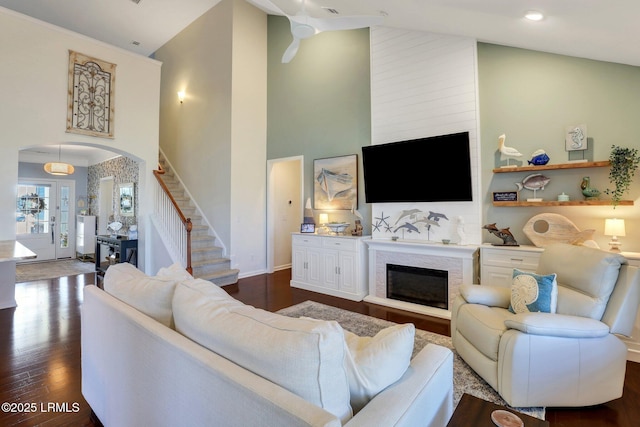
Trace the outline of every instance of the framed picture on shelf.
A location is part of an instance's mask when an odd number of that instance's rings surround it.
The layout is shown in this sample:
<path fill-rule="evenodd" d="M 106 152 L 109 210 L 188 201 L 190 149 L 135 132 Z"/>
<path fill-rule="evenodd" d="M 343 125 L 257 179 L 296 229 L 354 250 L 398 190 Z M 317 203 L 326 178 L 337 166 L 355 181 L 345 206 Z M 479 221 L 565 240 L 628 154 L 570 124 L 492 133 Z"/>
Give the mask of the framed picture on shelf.
<path fill-rule="evenodd" d="M 315 224 L 313 223 L 302 223 L 301 226 L 300 232 L 303 233 L 314 233 L 315 231 Z"/>
<path fill-rule="evenodd" d="M 493 201 L 496 202 L 508 202 L 506 201 L 513 202 L 518 201 L 519 197 L 518 196 L 519 193 L 516 191 L 503 191 L 499 192 L 493 192 Z"/>
<path fill-rule="evenodd" d="M 578 151 L 587 150 L 588 146 L 587 133 L 587 128 L 585 124 L 576 125 L 567 127 L 565 137 L 565 151 Z"/>

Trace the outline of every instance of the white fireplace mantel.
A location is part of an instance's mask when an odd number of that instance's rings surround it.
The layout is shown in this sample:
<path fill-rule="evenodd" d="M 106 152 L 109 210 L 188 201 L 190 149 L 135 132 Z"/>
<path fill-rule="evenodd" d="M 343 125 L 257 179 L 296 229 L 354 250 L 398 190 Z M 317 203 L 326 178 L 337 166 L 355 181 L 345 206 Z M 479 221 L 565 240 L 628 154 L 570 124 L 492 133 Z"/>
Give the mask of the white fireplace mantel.
<path fill-rule="evenodd" d="M 375 239 L 365 241 L 369 248 L 369 295 L 365 297 L 365 301 L 395 308 L 447 319 L 451 318 L 451 304 L 459 292 L 459 286 L 464 283 L 468 284 L 477 283 L 478 255 L 478 245 L 457 245 L 406 240 Z M 393 264 L 433 269 L 444 270 L 448 272 L 448 310 L 401 301 L 387 298 L 386 279 L 386 264 Z"/>

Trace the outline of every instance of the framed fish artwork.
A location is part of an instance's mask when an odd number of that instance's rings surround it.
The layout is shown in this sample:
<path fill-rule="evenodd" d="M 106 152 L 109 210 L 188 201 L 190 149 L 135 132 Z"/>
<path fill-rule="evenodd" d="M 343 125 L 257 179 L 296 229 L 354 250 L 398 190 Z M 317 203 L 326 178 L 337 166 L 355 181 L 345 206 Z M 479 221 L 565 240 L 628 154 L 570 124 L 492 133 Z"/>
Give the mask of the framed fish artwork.
<path fill-rule="evenodd" d="M 319 159 L 314 159 L 314 209 L 337 210 L 349 210 L 353 208 L 357 209 L 358 205 L 358 169 L 357 154 L 343 156 Z"/>

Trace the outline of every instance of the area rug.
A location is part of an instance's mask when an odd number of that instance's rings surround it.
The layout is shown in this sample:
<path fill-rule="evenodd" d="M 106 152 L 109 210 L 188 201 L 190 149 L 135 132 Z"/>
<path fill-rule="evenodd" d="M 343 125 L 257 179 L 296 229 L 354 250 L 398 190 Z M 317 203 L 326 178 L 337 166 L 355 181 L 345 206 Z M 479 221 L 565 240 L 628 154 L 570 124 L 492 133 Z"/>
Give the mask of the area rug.
<path fill-rule="evenodd" d="M 416 329 L 414 349 L 414 355 L 429 343 L 437 344 L 451 349 L 454 354 L 454 406 L 456 406 L 464 393 L 504 406 L 509 406 L 497 393 L 462 360 L 453 347 L 451 338 L 426 331 Z M 335 320 L 345 329 L 360 336 L 373 336 L 382 329 L 394 325 L 392 322 L 341 309 L 311 301 L 301 303 L 278 311 L 278 313 L 292 317 L 309 317 L 324 320 Z M 543 420 L 545 416 L 545 408 L 512 408 L 512 409 Z"/>
<path fill-rule="evenodd" d="M 28 282 L 32 281 L 57 278 L 65 276 L 70 276 L 87 273 L 95 273 L 95 264 L 92 262 L 85 262 L 75 259 L 66 259 L 53 261 L 17 264 L 16 267 L 16 283 Z"/>

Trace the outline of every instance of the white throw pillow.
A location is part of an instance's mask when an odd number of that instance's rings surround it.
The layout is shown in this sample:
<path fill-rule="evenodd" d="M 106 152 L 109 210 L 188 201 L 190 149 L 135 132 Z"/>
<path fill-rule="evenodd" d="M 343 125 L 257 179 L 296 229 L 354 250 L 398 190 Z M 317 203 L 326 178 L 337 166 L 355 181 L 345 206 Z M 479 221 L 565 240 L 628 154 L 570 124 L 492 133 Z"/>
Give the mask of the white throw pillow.
<path fill-rule="evenodd" d="M 231 302 L 211 288 L 207 289 L 201 282 L 194 286 L 194 282 L 180 283 L 175 290 L 173 305 L 176 330 L 192 340 L 254 373 L 265 378 L 333 414 L 344 422 L 351 418 L 352 413 L 349 401 L 349 387 L 344 365 L 345 349 L 343 330 L 336 321 L 314 321 L 292 318 L 254 308 L 238 302 Z"/>
<path fill-rule="evenodd" d="M 163 267 L 158 270 L 156 276 L 169 276 L 174 277 L 178 279 L 183 280 L 193 279 L 193 276 L 187 272 L 185 268 L 178 263 L 175 263 L 168 267 Z"/>
<path fill-rule="evenodd" d="M 348 349 L 346 353 L 345 364 L 350 389 L 351 403 L 354 413 L 356 413 L 381 391 L 401 378 L 409 366 L 414 345 L 415 328 L 414 324 L 403 324 L 389 327 L 382 330 L 373 337 L 360 337 L 348 331 L 344 331 L 346 345 Z"/>
<path fill-rule="evenodd" d="M 104 290 L 120 300 L 168 327 L 173 327 L 172 308 L 173 294 L 179 279 L 172 276 L 151 277 L 146 275 L 131 264 L 127 263 L 120 263 L 111 266 L 107 269 L 104 279 Z"/>
<path fill-rule="evenodd" d="M 181 289 L 180 295 L 174 295 L 174 299 L 173 303 L 175 306 L 177 298 L 181 307 L 190 307 L 193 309 L 202 309 L 203 306 L 206 310 L 214 310 L 233 307 L 243 307 L 245 304 L 233 298 L 223 289 L 211 282 L 201 279 L 182 280 L 177 288 Z"/>

